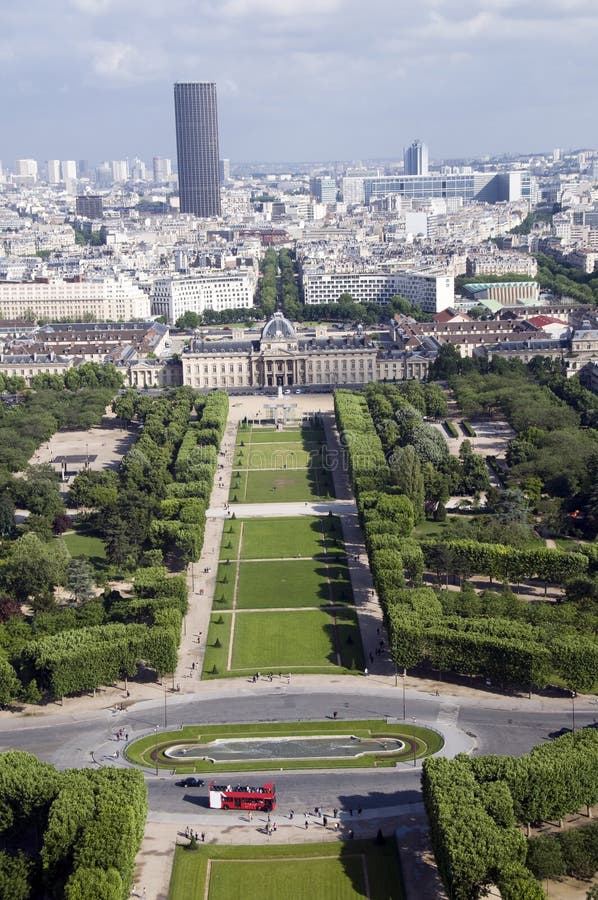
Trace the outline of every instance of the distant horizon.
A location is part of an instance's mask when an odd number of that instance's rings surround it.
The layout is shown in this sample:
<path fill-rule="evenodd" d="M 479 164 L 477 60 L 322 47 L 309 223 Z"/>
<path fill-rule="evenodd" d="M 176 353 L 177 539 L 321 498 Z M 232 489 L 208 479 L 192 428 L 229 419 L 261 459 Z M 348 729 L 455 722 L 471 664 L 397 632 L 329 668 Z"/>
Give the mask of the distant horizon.
<path fill-rule="evenodd" d="M 229 159 L 231 167 L 240 166 L 273 167 L 294 166 L 331 168 L 335 166 L 354 167 L 360 164 L 364 167 L 379 165 L 401 165 L 403 161 L 402 149 L 400 155 L 355 158 L 271 159 L 237 159 L 221 154 L 220 159 Z M 469 165 L 477 162 L 485 164 L 490 162 L 519 161 L 527 158 L 550 157 L 555 149 L 559 149 L 564 157 L 577 155 L 581 153 L 598 153 L 598 147 L 565 148 L 561 146 L 549 149 L 530 151 L 516 151 L 478 154 L 473 156 L 431 157 L 429 163 L 430 167 L 446 165 Z M 17 159 L 33 159 L 41 166 L 51 160 L 85 162 L 92 168 L 97 168 L 105 162 L 140 160 L 150 166 L 154 158 L 169 159 L 173 164 L 176 174 L 177 152 L 172 155 L 155 153 L 148 155 L 141 155 L 137 153 L 129 155 L 115 155 L 94 159 L 84 155 L 44 156 L 25 154 L 8 160 L 0 156 L 0 162 L 5 172 L 14 168 Z"/>

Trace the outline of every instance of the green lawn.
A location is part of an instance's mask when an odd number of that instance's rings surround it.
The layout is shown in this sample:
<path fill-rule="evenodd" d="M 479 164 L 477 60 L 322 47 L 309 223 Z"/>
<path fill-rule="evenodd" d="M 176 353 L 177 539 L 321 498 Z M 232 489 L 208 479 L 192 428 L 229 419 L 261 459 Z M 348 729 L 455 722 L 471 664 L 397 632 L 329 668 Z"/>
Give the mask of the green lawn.
<path fill-rule="evenodd" d="M 290 518 L 262 519 L 244 520 L 243 525 L 243 538 L 241 552 L 241 559 L 271 559 L 285 557 L 311 557 L 324 554 L 331 555 L 343 553 L 341 524 L 338 517 L 301 517 Z M 324 544 L 324 536 L 335 537 L 340 541 L 338 545 L 331 540 Z M 230 541 L 231 536 L 227 534 L 225 525 L 224 546 Z M 221 556 L 228 555 L 221 551 Z"/>
<path fill-rule="evenodd" d="M 346 565 L 336 562 L 330 566 L 325 562 L 314 560 L 298 560 L 294 559 L 277 562 L 249 562 L 240 564 L 239 571 L 237 606 L 245 609 L 290 607 L 321 606 L 333 602 L 352 602 L 352 594 Z"/>
<path fill-rule="evenodd" d="M 232 660 L 232 675 L 249 674 L 253 671 L 305 671 L 338 667 L 337 652 L 339 653 L 341 666 L 348 670 L 363 670 L 363 658 L 359 631 L 354 611 L 347 609 L 332 611 L 316 609 L 291 612 L 247 612 L 236 615 Z"/>
<path fill-rule="evenodd" d="M 240 428 L 237 435 L 236 450 L 258 443 L 286 443 L 299 441 L 303 445 L 307 443 L 324 443 L 324 433 L 322 429 L 306 428 L 288 428 L 283 431 L 268 427 L 255 427 L 251 429 L 244 429 Z"/>
<path fill-rule="evenodd" d="M 216 608 L 211 615 L 205 650 L 202 676 L 218 677 L 226 673 L 232 618 L 229 614 L 220 615 Z"/>
<path fill-rule="evenodd" d="M 176 849 L 168 900 L 196 900 L 200 897 L 209 900 L 315 900 L 364 900 L 403 900 L 400 866 L 394 842 L 389 835 L 386 843 L 379 848 L 371 841 L 361 841 L 272 845 L 267 847 L 206 845 L 192 852 L 180 846 Z"/>
<path fill-rule="evenodd" d="M 328 471 L 318 467 L 269 471 L 243 471 L 237 479 L 233 474 L 228 502 L 235 503 L 292 502 L 316 499 L 332 499 L 334 495 L 331 477 Z"/>
<path fill-rule="evenodd" d="M 306 468 L 311 462 L 320 462 L 320 445 L 314 444 L 305 448 L 299 441 L 290 443 L 262 443 L 256 446 L 246 447 L 235 452 L 234 461 L 234 468 L 257 470 Z"/>
<path fill-rule="evenodd" d="M 103 540 L 95 534 L 78 529 L 66 532 L 62 535 L 62 539 L 66 545 L 71 557 L 84 556 L 88 557 L 91 564 L 95 569 L 105 569 L 107 564 L 107 558 L 105 546 Z"/>

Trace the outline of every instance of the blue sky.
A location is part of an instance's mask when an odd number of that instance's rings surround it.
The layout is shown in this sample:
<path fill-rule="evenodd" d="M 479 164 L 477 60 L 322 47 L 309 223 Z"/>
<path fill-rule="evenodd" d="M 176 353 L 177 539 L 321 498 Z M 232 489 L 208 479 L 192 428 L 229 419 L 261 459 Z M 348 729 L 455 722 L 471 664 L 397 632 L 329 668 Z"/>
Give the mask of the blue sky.
<path fill-rule="evenodd" d="M 18 157 L 103 160 L 130 157 L 175 156 L 172 86 L 175 80 L 214 80 L 218 87 L 221 155 L 237 160 L 343 160 L 401 156 L 403 146 L 418 137 L 427 142 L 433 158 L 520 151 L 598 146 L 597 88 L 598 4 L 593 0 L 337 0 L 50 0 L 31 0 L 22 4 L 0 0 L 2 12 L 0 38 L 0 159 L 9 165 Z"/>

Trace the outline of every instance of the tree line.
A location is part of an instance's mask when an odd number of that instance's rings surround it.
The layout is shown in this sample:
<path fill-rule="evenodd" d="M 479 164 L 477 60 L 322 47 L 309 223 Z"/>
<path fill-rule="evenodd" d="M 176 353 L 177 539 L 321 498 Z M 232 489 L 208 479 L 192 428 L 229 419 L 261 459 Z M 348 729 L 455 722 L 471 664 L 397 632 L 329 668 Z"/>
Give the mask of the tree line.
<path fill-rule="evenodd" d="M 96 770 L 81 769 L 59 772 L 52 766 L 23 751 L 10 751 L 0 754 L 0 831 L 3 845 L 0 851 L 0 896 L 17 900 L 32 900 L 49 896 L 66 900 L 126 900 L 130 893 L 136 855 L 141 845 L 147 812 L 147 792 L 142 774 L 138 771 L 103 767 Z"/>
<path fill-rule="evenodd" d="M 539 869 L 533 863 L 536 853 L 533 842 L 528 846 L 520 828 L 533 822 L 558 820 L 583 808 L 587 809 L 598 802 L 598 733 L 593 729 L 587 728 L 538 746 L 523 757 L 501 756 L 469 757 L 462 753 L 454 759 L 430 758 L 423 763 L 422 787 L 438 867 L 449 895 L 457 900 L 474 900 L 482 895 L 491 884 L 497 884 L 504 900 L 540 899 L 546 896 L 531 872 Z"/>

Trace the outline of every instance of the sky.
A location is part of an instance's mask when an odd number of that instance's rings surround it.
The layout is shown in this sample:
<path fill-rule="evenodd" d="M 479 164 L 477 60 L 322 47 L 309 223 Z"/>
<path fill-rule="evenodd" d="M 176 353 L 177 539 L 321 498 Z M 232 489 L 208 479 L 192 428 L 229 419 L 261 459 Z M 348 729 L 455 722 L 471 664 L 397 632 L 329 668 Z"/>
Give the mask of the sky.
<path fill-rule="evenodd" d="M 402 149 L 416 137 L 428 143 L 432 159 L 598 146 L 597 86 L 598 2 L 591 0 L 189 0 L 0 0 L 0 158 L 10 167 L 15 158 L 108 160 L 159 155 L 175 158 L 173 87 L 174 81 L 213 81 L 217 83 L 221 156 L 237 161 L 291 161 L 402 158 Z"/>

